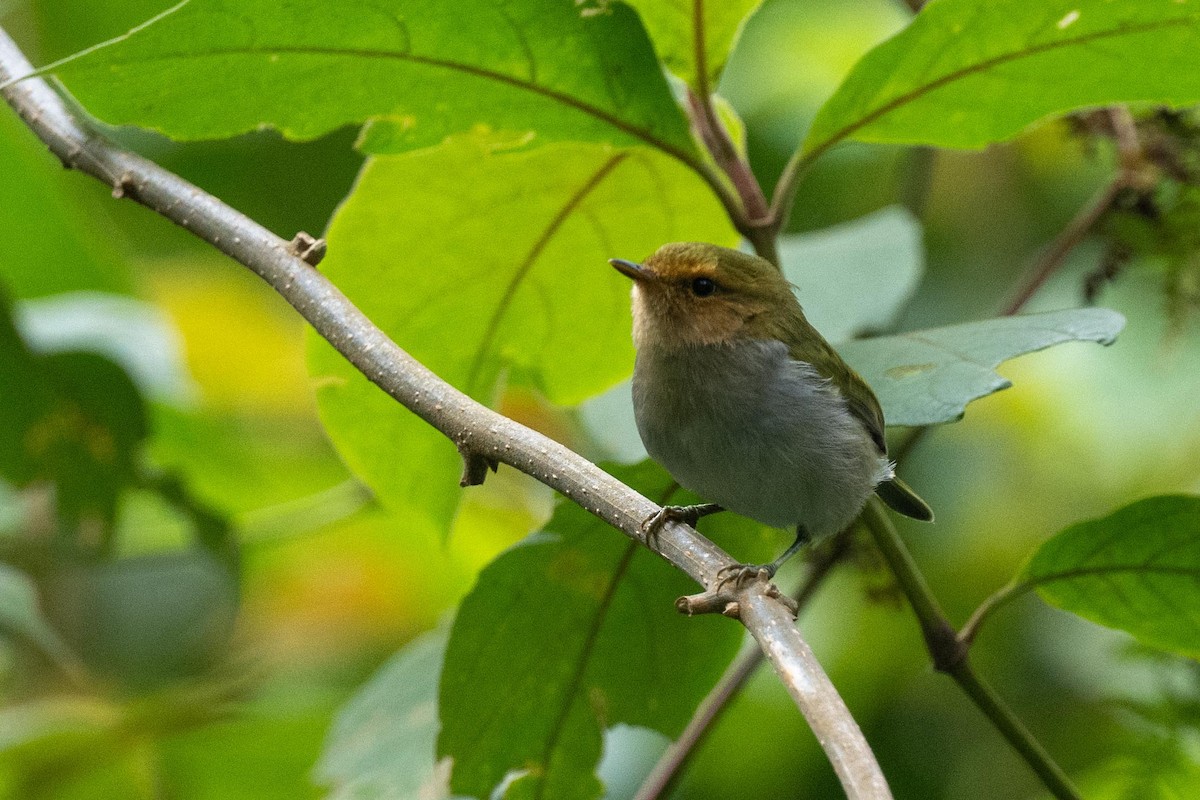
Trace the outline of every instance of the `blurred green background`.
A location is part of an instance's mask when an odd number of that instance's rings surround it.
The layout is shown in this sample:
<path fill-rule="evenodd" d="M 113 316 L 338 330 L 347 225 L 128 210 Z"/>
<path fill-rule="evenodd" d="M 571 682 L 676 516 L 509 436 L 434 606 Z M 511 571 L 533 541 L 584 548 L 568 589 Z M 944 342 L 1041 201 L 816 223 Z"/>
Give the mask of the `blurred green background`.
<path fill-rule="evenodd" d="M 365 498 L 322 434 L 304 362 L 304 330 L 298 316 L 247 271 L 140 206 L 113 201 L 104 185 L 64 170 L 7 111 L 0 119 L 0 278 L 27 321 L 122 320 L 115 338 L 145 370 L 138 382 L 151 396 L 149 450 L 156 465 L 176 470 L 199 501 L 232 517 L 242 544 L 241 580 L 186 553 L 188 521 L 153 496 L 136 497 L 121 512 L 117 559 L 42 585 L 47 613 L 98 678 L 84 692 L 16 640 L 0 639 L 0 788 L 58 798 L 288 798 L 324 796 L 311 774 L 333 714 L 386 657 L 449 614 L 483 565 L 549 515 L 549 493 L 506 470 L 471 494 L 451 537 L 401 524 Z M 963 422 L 935 430 L 902 466 L 904 475 L 937 510 L 938 523 L 902 529 L 934 591 L 957 623 L 1013 574 L 1036 544 L 1065 526 L 1150 494 L 1200 491 L 1200 342 L 1194 323 L 1172 324 L 1165 313 L 1161 271 L 1137 263 L 1098 298 L 1129 319 L 1115 346 L 1067 345 L 1004 366 L 1016 387 L 972 405 Z M 866 733 L 898 798 L 1023 798 L 1040 796 L 1037 782 L 950 681 L 932 671 L 913 619 L 873 562 L 841 568 L 800 622 Z M 1195 664 L 1140 652 L 1128 638 L 1024 598 L 992 621 L 973 651 L 976 664 L 1073 777 L 1107 797 L 1113 765 L 1149 762 L 1196 735 L 1195 721 L 1170 719 L 1171 709 L 1200 700 Z M 1106 156 L 1090 154 L 1057 122 L 982 153 L 937 153 L 923 206 L 927 275 L 899 327 L 907 330 L 995 315 L 1026 267 L 1110 173 Z M 751 163 L 768 189 L 816 110 L 862 53 L 903 26 L 910 12 L 895 0 L 768 0 L 748 24 L 719 89 L 746 121 Z M 220 142 L 182 145 L 141 131 L 117 130 L 116 137 L 288 238 L 300 229 L 319 235 L 362 164 L 350 129 L 310 143 L 290 143 L 268 132 Z M 772 675 L 762 672 L 722 719 L 676 793 L 679 798 L 837 797 L 840 791 L 812 736 Z M 849 144 L 824 157 L 802 187 L 791 227 L 809 231 L 854 218 L 909 197 L 916 154 L 898 149 Z M 0 21 L 38 65 L 127 30 L 168 5 L 162 0 L 0 0 Z M 612 797 L 626 797 L 662 742 L 626 730 L 613 737 L 604 772 Z M 1100 248 L 1085 242 L 1031 306 L 1046 309 L 1077 305 Z M 578 447 L 589 446 L 572 415 L 522 394 L 506 399 L 505 412 Z M 16 528 L 36 513 L 37 497 L 0 488 L 0 555 L 20 564 Z M 203 634 L 188 642 L 168 635 L 185 620 Z M 116 293 L 139 304 L 112 307 L 90 292 Z"/>

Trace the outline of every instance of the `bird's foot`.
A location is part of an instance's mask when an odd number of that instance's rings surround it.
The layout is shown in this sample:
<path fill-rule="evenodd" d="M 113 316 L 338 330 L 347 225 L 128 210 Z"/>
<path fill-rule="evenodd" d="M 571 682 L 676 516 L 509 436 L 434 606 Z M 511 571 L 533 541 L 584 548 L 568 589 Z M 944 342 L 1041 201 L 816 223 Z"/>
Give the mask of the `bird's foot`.
<path fill-rule="evenodd" d="M 719 570 L 716 576 L 718 580 L 715 591 L 722 592 L 728 584 L 733 584 L 733 590 L 738 591 L 755 581 L 769 582 L 775 575 L 780 567 L 811 540 L 803 525 L 797 527 L 796 537 L 792 544 L 779 556 L 771 562 L 759 565 L 751 564 L 734 564 Z"/>
<path fill-rule="evenodd" d="M 658 535 L 664 526 L 670 522 L 682 522 L 694 527 L 702 517 L 724 510 L 721 506 L 714 504 L 698 504 L 686 506 L 664 506 L 644 520 L 641 526 L 647 544 L 656 544 Z"/>
<path fill-rule="evenodd" d="M 778 567 L 773 563 L 766 564 L 734 564 L 721 569 L 716 573 L 717 582 L 713 591 L 719 593 L 723 591 L 731 584 L 734 591 L 739 591 L 755 581 L 769 582 L 774 576 Z"/>

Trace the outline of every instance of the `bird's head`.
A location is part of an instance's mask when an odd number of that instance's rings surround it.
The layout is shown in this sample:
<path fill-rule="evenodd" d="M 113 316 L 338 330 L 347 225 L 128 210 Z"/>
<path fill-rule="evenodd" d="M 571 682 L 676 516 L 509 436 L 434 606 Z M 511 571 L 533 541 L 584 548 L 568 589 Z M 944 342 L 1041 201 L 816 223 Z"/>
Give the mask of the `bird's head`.
<path fill-rule="evenodd" d="M 782 273 L 771 263 L 756 256 L 710 244 L 689 242 L 665 244 L 641 264 L 614 258 L 609 262 L 620 272 L 633 280 L 634 340 L 639 348 L 651 346 L 669 348 L 716 344 L 744 338 L 766 338 L 780 328 L 780 317 L 800 314 L 800 307 Z"/>

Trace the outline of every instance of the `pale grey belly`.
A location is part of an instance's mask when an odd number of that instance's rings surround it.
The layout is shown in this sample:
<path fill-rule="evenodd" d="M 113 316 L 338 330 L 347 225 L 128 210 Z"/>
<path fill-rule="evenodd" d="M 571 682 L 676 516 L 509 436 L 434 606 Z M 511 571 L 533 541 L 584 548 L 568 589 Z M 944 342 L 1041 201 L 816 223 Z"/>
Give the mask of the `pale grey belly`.
<path fill-rule="evenodd" d="M 850 415 L 840 394 L 815 374 L 809 365 L 790 360 L 782 343 L 753 341 L 730 346 L 714 346 L 670 352 L 640 350 L 632 388 L 638 428 L 648 452 L 685 487 L 709 501 L 772 526 L 787 527 L 800 523 L 814 538 L 834 533 L 852 520 L 878 482 L 889 474 L 887 465 L 861 424 Z"/>

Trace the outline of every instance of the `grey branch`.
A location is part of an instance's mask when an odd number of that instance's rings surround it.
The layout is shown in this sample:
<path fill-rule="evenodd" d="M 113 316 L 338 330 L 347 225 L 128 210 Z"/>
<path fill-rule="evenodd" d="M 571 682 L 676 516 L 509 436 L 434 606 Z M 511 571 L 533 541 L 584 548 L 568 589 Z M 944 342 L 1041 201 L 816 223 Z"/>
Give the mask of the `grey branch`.
<path fill-rule="evenodd" d="M 66 167 L 88 173 L 111 186 L 114 196 L 130 198 L 183 227 L 253 271 L 285 298 L 318 332 L 371 381 L 450 439 L 465 457 L 465 483 L 481 478 L 488 465 L 508 464 L 551 487 L 635 540 L 644 541 L 641 525 L 659 507 L 564 446 L 485 407 L 449 385 L 396 345 L 310 263 L 320 258 L 320 243 L 310 237 L 287 242 L 204 191 L 148 160 L 112 143 L 75 115 L 44 79 L 30 78 L 9 84 L 0 94 Z M 886 783 L 856 723 L 796 630 L 787 606 L 768 593 L 768 584 L 755 581 L 738 596 L 742 622 L 756 638 L 796 700 L 839 775 L 851 800 L 891 798 Z M 665 558 L 703 586 L 713 588 L 717 572 L 734 560 L 690 527 L 672 522 L 659 531 L 656 548 Z M 33 68 L 5 31 L 0 28 L 0 85 L 29 74 Z"/>

